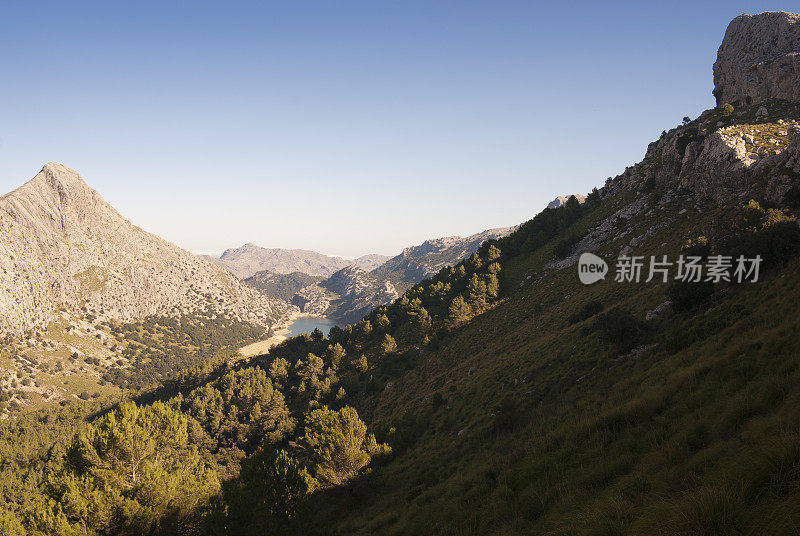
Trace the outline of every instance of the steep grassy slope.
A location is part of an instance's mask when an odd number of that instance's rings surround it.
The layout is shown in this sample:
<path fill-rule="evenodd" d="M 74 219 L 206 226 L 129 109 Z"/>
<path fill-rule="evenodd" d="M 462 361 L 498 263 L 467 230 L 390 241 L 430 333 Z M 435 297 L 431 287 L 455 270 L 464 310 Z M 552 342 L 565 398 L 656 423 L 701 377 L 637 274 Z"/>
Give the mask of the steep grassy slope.
<path fill-rule="evenodd" d="M 708 111 L 695 122 L 673 129 L 648 148 L 647 158 L 587 197 L 543 212 L 506 237 L 486 242 L 469 258 L 414 286 L 391 305 L 381 306 L 353 325 L 291 338 L 252 360 L 207 360 L 139 395 L 100 418 L 86 414 L 92 434 L 116 433 L 131 446 L 159 431 L 159 419 L 170 421 L 181 441 L 154 446 L 146 463 L 163 468 L 120 497 L 92 473 L 104 470 L 105 443 L 69 438 L 75 421 L 68 419 L 60 434 L 51 428 L 59 412 L 39 411 L 20 422 L 36 423 L 39 444 L 0 466 L 4 490 L 0 513 L 38 534 L 173 534 L 179 524 L 187 534 L 790 534 L 800 525 L 800 354 L 797 343 L 800 230 L 798 224 L 800 124 L 781 121 L 791 140 L 773 153 L 749 157 L 735 135 L 721 134 L 717 111 Z M 758 282 L 686 285 L 614 282 L 615 259 L 622 254 L 677 258 L 678 254 L 762 254 L 765 268 Z M 156 322 L 146 334 L 139 325 L 122 326 L 126 340 L 151 339 L 180 358 L 184 342 L 169 322 Z M 592 287 L 579 284 L 575 262 L 582 251 L 593 251 L 610 262 L 613 273 Z M 201 498 L 181 476 L 184 459 L 192 460 L 194 477 L 207 484 Z M 0 425 L 1 450 L 14 452 L 15 428 Z M 147 490 L 162 490 L 177 509 L 170 513 Z M 73 453 L 98 451 L 76 463 L 61 452 L 69 444 Z M 200 343 L 214 330 L 204 323 L 195 332 Z M 137 505 L 139 515 L 127 516 L 127 500 Z M 84 514 L 87 495 L 100 502 Z M 142 421 L 129 431 L 126 422 L 138 414 Z M 13 494 L 21 481 L 28 482 L 24 495 Z M 124 466 L 109 476 L 126 479 Z M 134 448 L 125 459 L 140 460 Z"/>
<path fill-rule="evenodd" d="M 761 282 L 722 289 L 700 312 L 676 314 L 645 322 L 645 314 L 665 301 L 666 284 L 624 284 L 607 280 L 587 288 L 578 283 L 576 269 L 539 271 L 552 257 L 554 241 L 530 255 L 510 260 L 504 266 L 508 299 L 448 336 L 437 351 L 424 350 L 415 367 L 394 379 L 392 385 L 357 405 L 368 422 L 385 431 L 397 457 L 345 490 L 314 496 L 312 510 L 324 509 L 340 534 L 793 534 L 800 521 L 800 350 L 796 335 L 800 322 L 800 263 L 796 260 L 769 273 Z M 734 212 L 733 206 L 702 206 L 699 211 L 679 196 L 659 210 L 632 219 L 630 236 L 637 236 L 658 221 L 672 221 L 638 245 L 636 255 L 667 254 L 675 258 L 685 240 L 723 228 Z M 629 311 L 638 322 L 637 329 L 616 344 L 603 337 L 604 314 L 573 323 L 568 319 L 597 300 L 607 310 Z M 622 192 L 562 234 L 581 234 L 604 214 L 628 201 L 633 192 Z M 616 256 L 628 236 L 600 249 L 606 259 Z"/>

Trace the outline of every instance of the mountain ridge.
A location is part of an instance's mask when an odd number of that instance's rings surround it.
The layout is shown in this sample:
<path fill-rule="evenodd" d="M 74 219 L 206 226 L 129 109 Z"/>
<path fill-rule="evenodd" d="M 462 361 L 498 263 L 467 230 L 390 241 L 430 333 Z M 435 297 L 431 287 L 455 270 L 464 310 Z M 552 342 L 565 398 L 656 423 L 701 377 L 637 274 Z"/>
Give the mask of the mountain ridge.
<path fill-rule="evenodd" d="M 300 249 L 265 248 L 249 242 L 239 247 L 226 249 L 220 257 L 204 255 L 204 258 L 226 269 L 241 279 L 246 279 L 253 276 L 259 272 L 266 271 L 277 274 L 287 274 L 298 272 L 313 276 L 323 276 L 327 277 L 347 266 L 354 265 L 370 270 L 385 262 L 390 257 L 377 254 L 367 254 L 354 259 L 347 259 L 335 256 L 329 256 L 315 251 Z"/>
<path fill-rule="evenodd" d="M 435 274 L 444 267 L 453 265 L 472 254 L 482 244 L 486 241 L 500 238 L 509 234 L 515 230 L 518 226 L 489 229 L 466 237 L 450 236 L 427 240 L 418 245 L 405 248 L 399 255 L 393 257 L 371 272 L 377 278 L 390 281 L 397 290 L 401 292 L 422 280 Z"/>

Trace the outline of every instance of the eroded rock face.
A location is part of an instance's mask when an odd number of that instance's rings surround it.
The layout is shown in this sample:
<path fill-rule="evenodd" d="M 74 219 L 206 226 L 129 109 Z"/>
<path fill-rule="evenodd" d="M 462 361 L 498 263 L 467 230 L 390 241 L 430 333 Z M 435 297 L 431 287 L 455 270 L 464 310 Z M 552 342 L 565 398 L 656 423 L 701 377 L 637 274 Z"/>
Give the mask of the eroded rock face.
<path fill-rule="evenodd" d="M 714 93 L 718 105 L 725 103 L 749 106 L 773 98 L 800 101 L 800 15 L 786 12 L 768 12 L 756 15 L 740 15 L 729 24 L 713 68 L 715 88 Z"/>
<path fill-rule="evenodd" d="M 0 331 L 8 330 L 17 333 L 35 326 L 45 326 L 56 317 L 59 310 L 68 311 L 84 307 L 97 313 L 98 318 L 129 320 L 156 314 L 172 316 L 207 308 L 262 325 L 270 324 L 288 305 L 269 299 L 222 269 L 172 244 L 133 225 L 116 211 L 73 170 L 57 163 L 49 163 L 30 181 L 0 198 Z"/>

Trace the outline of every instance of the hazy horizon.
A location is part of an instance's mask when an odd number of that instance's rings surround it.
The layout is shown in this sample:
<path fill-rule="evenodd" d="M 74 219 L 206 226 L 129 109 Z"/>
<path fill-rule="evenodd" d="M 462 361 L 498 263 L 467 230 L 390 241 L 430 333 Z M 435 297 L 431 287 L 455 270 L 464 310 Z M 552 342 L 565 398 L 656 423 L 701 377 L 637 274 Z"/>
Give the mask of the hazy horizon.
<path fill-rule="evenodd" d="M 648 145 L 667 127 L 714 105 L 711 66 L 728 22 L 738 14 L 781 9 L 768 2 L 678 3 L 665 13 L 660 5 L 575 3 L 545 7 L 526 2 L 306 4 L 302 6 L 198 3 L 187 9 L 153 3 L 119 5 L 80 3 L 70 4 L 3 5 L 0 14 L 6 83 L 0 89 L 5 114 L 0 129 L 0 189 L 4 194 L 33 177 L 46 161 L 56 161 L 75 169 L 131 222 L 192 252 L 217 254 L 248 242 L 269 248 L 304 249 L 350 258 L 372 253 L 391 255 L 427 239 L 454 235 L 467 236 L 489 228 L 513 226 L 532 217 L 557 195 L 587 192 L 641 159 Z"/>

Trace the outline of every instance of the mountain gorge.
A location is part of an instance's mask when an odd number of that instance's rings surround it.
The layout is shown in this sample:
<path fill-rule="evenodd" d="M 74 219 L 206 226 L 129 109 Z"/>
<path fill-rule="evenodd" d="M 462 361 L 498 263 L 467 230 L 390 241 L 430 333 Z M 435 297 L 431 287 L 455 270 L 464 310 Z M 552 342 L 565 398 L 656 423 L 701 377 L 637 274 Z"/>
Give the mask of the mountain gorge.
<path fill-rule="evenodd" d="M 286 274 L 276 274 L 268 270 L 260 271 L 244 280 L 266 293 L 269 297 L 284 299 L 300 309 L 301 313 L 330 317 L 344 324 L 356 322 L 373 309 L 390 303 L 399 297 L 401 291 L 436 273 L 443 268 L 454 265 L 475 252 L 485 240 L 500 238 L 512 232 L 514 228 L 496 228 L 467 237 L 454 236 L 428 240 L 419 245 L 403 249 L 402 253 L 392 258 L 369 255 L 360 258 L 325 278 L 314 275 L 315 268 L 309 268 L 305 260 L 286 258 L 282 268 L 294 272 Z M 376 266 L 372 266 L 378 261 L 382 261 Z"/>
<path fill-rule="evenodd" d="M 356 266 L 350 266 L 337 272 L 327 279 L 299 290 L 292 299 L 292 305 L 298 306 L 303 313 L 328 316 L 336 319 L 345 324 L 357 322 L 366 314 L 379 306 L 389 304 L 399 297 L 399 293 L 388 280 L 382 279 Z"/>
<path fill-rule="evenodd" d="M 122 397 L 64 403 L 6 421 L 0 428 L 0 527 L 8 536 L 108 536 L 120 534 L 345 535 L 401 534 L 482 535 L 792 535 L 800 524 L 800 123 L 799 72 L 783 45 L 800 35 L 797 14 L 770 13 L 733 19 L 717 56 L 744 59 L 730 63 L 714 94 L 727 96 L 733 79 L 740 97 L 685 120 L 648 145 L 643 160 L 594 190 L 584 200 L 571 196 L 516 227 L 461 239 L 430 240 L 368 272 L 351 265 L 299 290 L 292 299 L 313 288 L 330 294 L 303 302 L 357 311 L 364 301 L 336 302 L 345 296 L 398 295 L 344 327 L 291 337 L 251 360 L 220 354 Z M 139 340 L 168 338 L 178 327 L 166 318 L 152 321 L 153 331 L 115 323 L 108 336 L 123 333 Z M 579 257 L 589 251 L 608 264 L 606 277 L 586 285 L 579 280 Z M 701 265 L 703 278 L 680 277 L 688 259 Z M 737 279 L 735 260 L 746 260 L 760 270 Z M 769 64 L 752 64 L 752 58 L 779 57 L 779 82 Z M 668 266 L 665 278 L 653 277 L 655 260 Z M 639 276 L 628 270 L 640 261 Z"/>
<path fill-rule="evenodd" d="M 428 240 L 417 246 L 406 248 L 398 255 L 388 260 L 371 273 L 377 278 L 388 281 L 401 292 L 420 281 L 435 274 L 444 267 L 451 266 L 466 258 L 477 250 L 479 246 L 487 240 L 496 239 L 510 234 L 515 227 L 490 229 L 467 237 L 453 236 Z"/>

